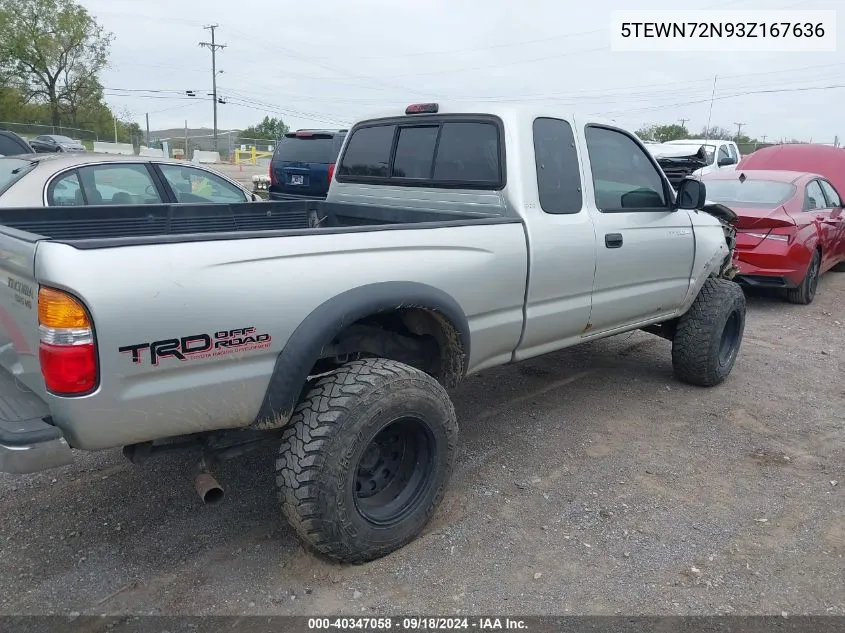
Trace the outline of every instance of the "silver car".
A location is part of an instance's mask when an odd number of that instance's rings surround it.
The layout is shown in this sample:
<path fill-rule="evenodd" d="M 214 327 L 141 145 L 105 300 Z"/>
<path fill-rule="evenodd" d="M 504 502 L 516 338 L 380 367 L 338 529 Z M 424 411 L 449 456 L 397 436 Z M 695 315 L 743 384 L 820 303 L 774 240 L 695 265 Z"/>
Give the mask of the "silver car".
<path fill-rule="evenodd" d="M 0 157 L 0 207 L 173 204 L 178 203 L 235 203 L 260 199 L 245 187 L 215 171 L 199 165 L 173 160 L 142 157 L 95 154 L 60 154 L 38 154 L 9 157 Z"/>

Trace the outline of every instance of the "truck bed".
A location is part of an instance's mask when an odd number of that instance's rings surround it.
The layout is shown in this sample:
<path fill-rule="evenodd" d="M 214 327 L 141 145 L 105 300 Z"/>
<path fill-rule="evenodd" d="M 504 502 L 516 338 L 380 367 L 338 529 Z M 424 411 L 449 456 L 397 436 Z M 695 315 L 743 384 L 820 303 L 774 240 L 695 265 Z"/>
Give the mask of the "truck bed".
<path fill-rule="evenodd" d="M 405 209 L 396 207 L 327 202 L 320 200 L 288 200 L 227 204 L 170 204 L 127 206 L 111 205 L 0 209 L 0 226 L 16 230 L 15 237 L 32 241 L 47 239 L 64 242 L 79 248 L 101 248 L 123 245 L 298 235 L 314 232 L 349 232 L 418 227 L 422 228 L 521 221 L 515 217 L 482 213 Z"/>
<path fill-rule="evenodd" d="M 271 201 L 234 204 L 107 206 L 0 209 L 0 271 L 4 278 L 0 301 L 0 366 L 48 404 L 51 418 L 71 447 L 95 450 L 180 435 L 241 427 L 268 420 L 264 405 L 279 358 L 300 360 L 293 334 L 316 336 L 339 319 L 358 319 L 356 310 L 383 310 L 434 303 L 434 309 L 449 310 L 473 340 L 464 363 L 468 371 L 509 361 L 521 335 L 528 262 L 526 233 L 520 218 L 466 210 L 445 211 L 323 201 Z M 99 387 L 86 397 L 57 397 L 46 392 L 40 366 L 37 294 L 40 286 L 65 289 L 86 305 L 95 328 Z M 201 337 L 245 336 L 253 332 L 259 344 L 168 358 L 135 357 L 126 352 L 134 346 Z M 4 425 L 30 413 L 17 406 L 1 419 Z"/>

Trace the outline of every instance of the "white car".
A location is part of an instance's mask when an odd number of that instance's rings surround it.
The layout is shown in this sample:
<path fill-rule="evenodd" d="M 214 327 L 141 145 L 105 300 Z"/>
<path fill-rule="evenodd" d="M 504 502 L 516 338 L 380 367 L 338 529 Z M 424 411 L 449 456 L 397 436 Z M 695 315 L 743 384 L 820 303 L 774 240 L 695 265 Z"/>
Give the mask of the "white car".
<path fill-rule="evenodd" d="M 718 139 L 709 140 L 701 139 L 681 139 L 659 144 L 650 144 L 646 146 L 658 162 L 675 189 L 685 177 L 694 176 L 700 176 L 717 170 L 728 169 L 735 169 L 741 158 L 736 142 Z"/>

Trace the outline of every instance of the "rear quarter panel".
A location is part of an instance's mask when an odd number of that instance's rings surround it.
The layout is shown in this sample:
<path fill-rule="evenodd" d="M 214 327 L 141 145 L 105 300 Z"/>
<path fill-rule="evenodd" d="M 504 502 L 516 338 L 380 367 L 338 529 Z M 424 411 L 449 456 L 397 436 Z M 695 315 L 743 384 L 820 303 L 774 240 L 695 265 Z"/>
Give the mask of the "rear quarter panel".
<path fill-rule="evenodd" d="M 527 263 L 525 236 L 521 223 L 181 243 L 84 250 L 57 243 L 44 243 L 36 263 L 37 280 L 72 292 L 85 302 L 93 317 L 100 362 L 100 387 L 91 395 L 78 398 L 49 397 L 56 423 L 64 429 L 72 447 L 98 449 L 188 433 L 250 425 L 259 409 L 277 357 L 291 333 L 314 309 L 337 294 L 359 286 L 382 281 L 413 281 L 429 284 L 451 295 L 461 305 L 470 323 L 472 347 L 468 370 L 509 360 L 520 336 Z M 270 335 L 253 349 L 216 356 L 195 355 L 183 361 L 168 356 L 151 365 L 148 349 L 139 351 L 140 363 L 118 348 L 162 340 L 252 328 L 251 336 Z"/>

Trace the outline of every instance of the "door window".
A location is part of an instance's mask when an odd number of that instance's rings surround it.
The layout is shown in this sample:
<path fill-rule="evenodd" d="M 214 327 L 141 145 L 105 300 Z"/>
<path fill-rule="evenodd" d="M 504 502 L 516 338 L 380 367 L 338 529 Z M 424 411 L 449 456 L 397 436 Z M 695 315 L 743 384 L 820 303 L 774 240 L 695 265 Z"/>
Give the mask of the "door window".
<path fill-rule="evenodd" d="M 669 206 L 662 176 L 641 147 L 628 135 L 613 129 L 591 125 L 587 126 L 585 134 L 595 192 L 595 202 L 600 211 L 609 212 L 665 209 Z"/>
<path fill-rule="evenodd" d="M 837 192 L 829 182 L 823 180 L 819 181 L 820 185 L 826 197 L 829 208 L 838 208 L 842 207 L 841 199 Z"/>
<path fill-rule="evenodd" d="M 163 202 L 146 166 L 142 164 L 108 164 L 80 167 L 78 171 L 87 205 L 126 205 L 159 204 Z"/>
<path fill-rule="evenodd" d="M 815 180 L 807 185 L 805 199 L 805 210 L 813 210 L 824 209 L 828 206 L 825 199 L 819 181 Z"/>
<path fill-rule="evenodd" d="M 172 188 L 178 202 L 183 203 L 191 202 L 236 203 L 248 201 L 243 191 L 231 183 L 213 173 L 200 169 L 178 165 L 160 164 L 159 166 L 165 178 Z"/>

